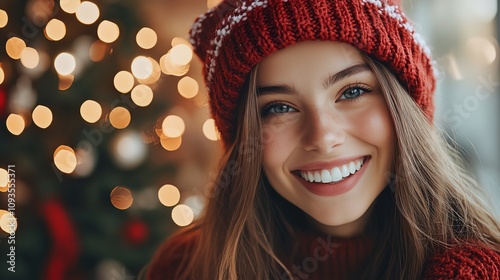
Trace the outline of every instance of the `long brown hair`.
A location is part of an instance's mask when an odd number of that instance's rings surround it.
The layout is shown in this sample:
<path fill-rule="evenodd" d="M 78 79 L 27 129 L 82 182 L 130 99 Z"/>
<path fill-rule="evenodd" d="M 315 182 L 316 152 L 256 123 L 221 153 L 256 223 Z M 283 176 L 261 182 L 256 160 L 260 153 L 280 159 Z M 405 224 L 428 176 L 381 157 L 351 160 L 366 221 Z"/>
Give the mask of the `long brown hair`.
<path fill-rule="evenodd" d="M 392 117 L 397 137 L 395 172 L 387 175 L 389 185 L 377 199 L 370 225 L 375 226 L 375 247 L 370 262 L 360 278 L 393 279 L 417 279 L 421 276 L 425 262 L 429 255 L 448 246 L 471 242 L 500 252 L 500 224 L 489 212 L 479 194 L 480 190 L 477 183 L 468 175 L 457 152 L 443 140 L 439 133 L 429 122 L 407 92 L 389 70 L 366 56 L 366 61 L 378 79 Z M 237 111 L 237 129 L 233 143 L 228 143 L 218 175 L 211 190 L 203 217 L 190 230 L 200 230 L 199 244 L 192 256 L 186 256 L 187 267 L 177 279 L 279 279 L 286 275 L 293 280 L 292 274 L 286 268 L 286 255 L 289 251 L 296 231 L 305 226 L 305 218 L 290 220 L 290 215 L 304 215 L 301 211 L 286 201 L 269 186 L 263 173 L 261 160 L 262 132 L 256 94 L 256 68 L 250 74 L 241 94 Z"/>

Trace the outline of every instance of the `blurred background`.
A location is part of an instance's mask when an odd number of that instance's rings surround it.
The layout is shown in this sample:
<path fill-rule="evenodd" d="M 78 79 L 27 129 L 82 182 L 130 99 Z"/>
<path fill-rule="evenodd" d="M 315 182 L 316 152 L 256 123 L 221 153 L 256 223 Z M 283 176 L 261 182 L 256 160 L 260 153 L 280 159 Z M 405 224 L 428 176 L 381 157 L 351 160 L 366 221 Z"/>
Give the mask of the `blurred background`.
<path fill-rule="evenodd" d="M 213 179 L 222 147 L 210 115 L 199 62 L 186 39 L 193 20 L 208 8 L 217 4 L 218 0 L 90 0 L 0 0 L 0 279 L 135 279 L 165 237 L 196 219 L 203 207 L 207 187 Z M 494 205 L 500 198 L 499 100 L 498 50 L 498 0 L 403 0 L 406 13 L 430 45 L 440 74 L 436 98 L 436 123 L 451 142 L 455 141 Z"/>

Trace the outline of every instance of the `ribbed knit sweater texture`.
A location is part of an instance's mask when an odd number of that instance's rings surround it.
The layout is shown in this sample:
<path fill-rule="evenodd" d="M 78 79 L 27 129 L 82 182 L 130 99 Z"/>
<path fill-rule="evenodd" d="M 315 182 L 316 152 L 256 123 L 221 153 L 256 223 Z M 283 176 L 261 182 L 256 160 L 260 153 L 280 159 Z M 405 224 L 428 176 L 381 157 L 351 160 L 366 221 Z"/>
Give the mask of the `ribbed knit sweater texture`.
<path fill-rule="evenodd" d="M 295 279 L 319 280 L 324 279 L 332 280 L 339 279 L 349 279 L 349 272 L 363 270 L 363 265 L 370 261 L 368 252 L 372 249 L 373 240 L 368 236 L 346 239 L 340 239 L 310 234 L 302 234 L 297 249 L 296 256 L 291 264 L 287 264 Z M 465 245 L 450 248 L 430 257 L 426 263 L 422 279 L 435 280 L 462 279 L 500 280 L 500 253 L 473 245 Z M 148 268 L 147 275 L 147 280 L 172 280 L 177 271 L 184 269 L 182 260 L 191 253 L 198 238 L 198 232 L 182 235 L 166 241 L 160 246 Z"/>

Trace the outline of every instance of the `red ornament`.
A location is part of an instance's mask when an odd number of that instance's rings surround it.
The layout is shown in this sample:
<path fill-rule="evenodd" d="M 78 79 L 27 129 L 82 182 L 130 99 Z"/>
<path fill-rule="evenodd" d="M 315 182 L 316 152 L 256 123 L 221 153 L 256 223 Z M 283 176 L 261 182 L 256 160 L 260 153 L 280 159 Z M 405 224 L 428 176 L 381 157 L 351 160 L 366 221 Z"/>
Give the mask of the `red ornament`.
<path fill-rule="evenodd" d="M 147 238 L 149 234 L 149 230 L 145 222 L 141 220 L 134 220 L 127 223 L 124 228 L 124 234 L 125 240 L 129 243 L 133 245 L 139 245 L 146 241 Z"/>

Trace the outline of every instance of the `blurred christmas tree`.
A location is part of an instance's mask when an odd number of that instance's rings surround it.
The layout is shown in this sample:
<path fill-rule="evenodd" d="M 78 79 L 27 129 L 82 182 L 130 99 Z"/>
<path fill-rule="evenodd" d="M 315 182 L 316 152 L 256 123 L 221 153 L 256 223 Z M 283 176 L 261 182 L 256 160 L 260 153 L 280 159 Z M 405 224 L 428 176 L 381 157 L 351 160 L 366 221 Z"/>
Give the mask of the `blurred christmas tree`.
<path fill-rule="evenodd" d="M 77 0 L 24 0 L 20 1 L 1 1 L 0 6 L 0 133 L 0 209 L 0 233 L 0 279 L 134 279 L 161 241 L 180 226 L 189 224 L 201 206 L 197 191 L 192 189 L 196 182 L 187 182 L 180 190 L 169 184 L 178 173 L 194 177 L 192 164 L 188 169 L 175 163 L 173 152 L 178 149 L 183 141 L 186 117 L 197 114 L 190 111 L 205 105 L 196 80 L 187 76 L 192 56 L 189 44 L 181 38 L 173 38 L 171 45 L 158 46 L 156 32 L 146 26 L 138 13 L 140 1 L 109 1 L 81 2 Z M 204 122 L 205 137 L 199 148 L 215 147 L 216 135 L 211 121 Z M 173 207 L 180 202 L 180 192 L 195 194 L 177 214 Z M 7 211 L 12 211 L 19 227 L 11 231 Z M 179 99 L 192 103 L 168 112 Z M 9 204 L 9 193 L 15 193 L 14 200 Z M 213 162 L 201 157 L 204 163 Z"/>

